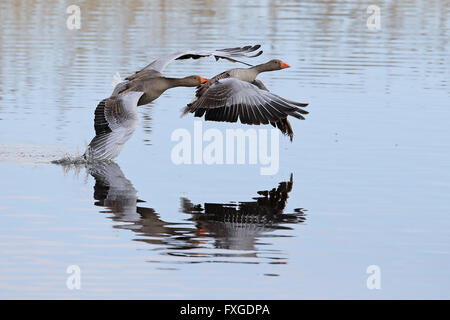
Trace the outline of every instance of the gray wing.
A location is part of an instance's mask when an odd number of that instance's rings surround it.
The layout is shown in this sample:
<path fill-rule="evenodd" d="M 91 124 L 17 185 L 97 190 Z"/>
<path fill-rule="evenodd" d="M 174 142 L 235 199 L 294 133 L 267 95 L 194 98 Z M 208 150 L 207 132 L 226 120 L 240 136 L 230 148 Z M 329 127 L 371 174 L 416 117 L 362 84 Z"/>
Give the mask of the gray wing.
<path fill-rule="evenodd" d="M 198 59 L 204 57 L 214 56 L 217 60 L 221 59 L 225 59 L 234 62 L 238 62 L 247 65 L 251 66 L 251 65 L 241 61 L 235 59 L 238 58 L 249 58 L 256 57 L 262 54 L 262 50 L 252 55 L 247 55 L 257 50 L 262 46 L 258 45 L 253 46 L 248 46 L 232 48 L 228 48 L 217 50 L 210 51 L 196 50 L 189 50 L 175 53 L 158 59 L 154 61 L 141 70 L 154 70 L 158 72 L 162 72 L 168 64 L 175 60 L 190 59 Z"/>
<path fill-rule="evenodd" d="M 266 124 L 286 118 L 288 116 L 293 116 L 302 120 L 305 118 L 300 114 L 308 114 L 308 112 L 299 108 L 307 106 L 307 104 L 298 103 L 285 99 L 270 92 L 259 88 L 253 84 L 233 78 L 229 78 L 219 80 L 212 84 L 209 89 L 205 92 L 195 101 L 187 106 L 184 111 L 184 115 L 189 112 L 194 113 L 198 118 L 205 114 L 205 120 L 235 122 L 239 119 L 243 124 Z"/>
<path fill-rule="evenodd" d="M 224 79 L 226 78 L 230 78 L 231 76 L 228 70 L 217 75 L 210 79 L 205 83 L 197 88 L 195 95 L 197 98 L 202 96 L 209 88 L 212 85 L 218 80 Z"/>
<path fill-rule="evenodd" d="M 96 135 L 90 143 L 85 153 L 85 157 L 89 160 L 99 160 L 112 159 L 118 156 L 124 145 L 131 137 L 134 132 L 138 122 L 137 105 L 139 99 L 143 94 L 143 92 L 130 92 L 123 95 L 102 100 L 97 107 L 95 111 L 94 127 Z"/>
<path fill-rule="evenodd" d="M 258 81 L 259 86 L 233 78 L 228 78 L 217 80 L 192 103 L 186 106 L 184 110 L 183 115 L 187 113 L 194 113 L 195 118 L 205 116 L 206 121 L 237 122 L 239 119 L 241 123 L 253 125 L 270 124 L 280 129 L 282 133 L 288 135 L 292 142 L 293 134 L 292 128 L 287 118 L 288 116 L 292 116 L 298 119 L 304 120 L 303 115 L 309 113 L 299 107 L 307 107 L 307 104 L 295 102 L 285 99 L 268 91 L 262 82 Z"/>

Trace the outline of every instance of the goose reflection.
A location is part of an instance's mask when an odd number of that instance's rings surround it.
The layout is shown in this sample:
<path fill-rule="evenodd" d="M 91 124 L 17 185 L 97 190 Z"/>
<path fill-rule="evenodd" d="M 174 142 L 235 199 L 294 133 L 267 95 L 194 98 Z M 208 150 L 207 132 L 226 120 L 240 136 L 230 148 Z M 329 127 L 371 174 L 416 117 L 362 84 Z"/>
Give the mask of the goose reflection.
<path fill-rule="evenodd" d="M 278 187 L 271 190 L 261 191 L 257 192 L 260 196 L 253 198 L 253 201 L 233 203 L 205 203 L 203 207 L 200 205 L 193 205 L 191 201 L 186 198 L 182 198 L 182 211 L 192 215 L 191 221 L 195 221 L 197 228 L 203 235 L 207 235 L 216 239 L 215 244 L 215 248 L 239 250 L 255 250 L 255 245 L 258 238 L 266 236 L 267 233 L 277 230 L 292 230 L 285 224 L 299 223 L 305 221 L 304 209 L 298 208 L 293 215 L 284 213 L 288 198 L 293 186 L 293 177 L 291 173 L 289 181 L 279 183 Z M 276 235 L 280 237 L 283 235 Z"/>
<path fill-rule="evenodd" d="M 295 209 L 293 213 L 284 213 L 289 195 L 293 186 L 293 177 L 291 173 L 289 181 L 279 183 L 277 187 L 270 190 L 256 192 L 258 196 L 246 202 L 193 204 L 188 198 L 181 198 L 181 211 L 189 216 L 182 222 L 171 222 L 163 220 L 154 208 L 144 206 L 145 201 L 138 199 L 137 192 L 130 180 L 126 178 L 121 169 L 115 162 L 100 162 L 91 164 L 87 167 L 88 173 L 95 178 L 94 193 L 95 205 L 105 208 L 101 211 L 112 214 L 108 217 L 116 222 L 115 228 L 131 230 L 137 234 L 136 241 L 141 241 L 158 246 L 154 249 L 170 256 L 195 258 L 228 257 L 236 258 L 243 257 L 259 258 L 258 254 L 262 252 L 261 247 L 264 243 L 259 242 L 261 238 L 294 236 L 288 232 L 292 229 L 289 224 L 303 223 L 305 219 L 305 210 L 301 208 Z M 217 253 L 213 249 L 237 250 L 246 252 Z M 264 249 L 265 253 L 271 252 L 271 259 L 284 259 L 272 256 L 281 250 L 272 250 Z M 200 253 L 196 250 L 190 249 L 203 249 L 205 253 Z"/>
<path fill-rule="evenodd" d="M 135 240 L 143 241 L 154 244 L 158 244 L 171 245 L 178 235 L 182 232 L 188 232 L 193 229 L 187 228 L 182 228 L 180 223 L 174 223 L 163 221 L 153 208 L 137 205 L 140 203 L 145 203 L 145 201 L 138 199 L 137 192 L 130 180 L 126 178 L 121 169 L 115 162 L 109 161 L 89 164 L 87 168 L 89 174 L 93 176 L 95 180 L 94 191 L 94 205 L 106 208 L 101 212 L 113 214 L 109 218 L 118 223 L 114 228 L 131 230 L 144 237 Z"/>

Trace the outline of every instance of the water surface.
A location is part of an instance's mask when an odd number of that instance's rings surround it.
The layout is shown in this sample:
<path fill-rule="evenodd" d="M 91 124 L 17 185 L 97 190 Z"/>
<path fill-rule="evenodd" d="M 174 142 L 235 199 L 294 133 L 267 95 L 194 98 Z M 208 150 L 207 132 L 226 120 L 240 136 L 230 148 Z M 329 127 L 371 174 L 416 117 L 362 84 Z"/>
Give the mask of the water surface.
<path fill-rule="evenodd" d="M 181 6 L 175 1 L 97 1 L 81 2 L 81 30 L 68 30 L 66 25 L 68 1 L 2 1 L 0 5 L 0 287 L 1 298 L 245 298 L 250 299 L 345 298 L 449 298 L 450 236 L 450 142 L 449 138 L 450 102 L 450 3 L 446 1 L 381 1 L 381 30 L 369 30 L 366 25 L 368 3 L 356 1 L 199 1 L 191 0 Z M 111 93 L 113 74 L 129 75 L 159 56 L 190 48 L 221 48 L 260 43 L 265 53 L 254 60 L 254 64 L 278 57 L 291 65 L 290 69 L 264 74 L 260 78 L 270 90 L 286 98 L 309 103 L 307 121 L 292 121 L 295 134 L 293 143 L 280 135 L 280 170 L 273 176 L 261 176 L 257 165 L 174 165 L 170 158 L 172 132 L 180 127 L 193 131 L 194 118 L 180 116 L 180 109 L 193 98 L 192 88 L 179 88 L 169 91 L 151 104 L 139 109 L 140 125 L 116 162 L 87 166 L 59 166 L 48 163 L 65 155 L 80 155 L 94 134 L 93 119 L 96 104 Z M 212 59 L 176 62 L 167 67 L 168 76 L 198 74 L 207 78 L 237 65 Z M 80 290 L 69 290 L 66 285 L 68 265 L 78 265 L 82 273 Z M 368 290 L 366 268 L 376 264 L 381 270 L 381 290 Z M 224 130 L 242 125 L 204 122 L 202 127 Z"/>

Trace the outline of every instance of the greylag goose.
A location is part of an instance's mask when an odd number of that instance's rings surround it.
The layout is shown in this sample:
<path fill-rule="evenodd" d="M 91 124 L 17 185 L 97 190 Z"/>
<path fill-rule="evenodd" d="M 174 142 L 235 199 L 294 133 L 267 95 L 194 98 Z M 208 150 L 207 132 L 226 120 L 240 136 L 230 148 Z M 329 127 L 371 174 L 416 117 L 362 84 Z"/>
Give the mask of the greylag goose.
<path fill-rule="evenodd" d="M 167 89 L 181 86 L 188 87 L 196 87 L 209 80 L 196 75 L 180 78 L 172 78 L 164 77 L 162 73 L 168 64 L 175 60 L 214 56 L 216 60 L 223 59 L 248 65 L 247 63 L 235 59 L 238 58 L 251 58 L 261 55 L 262 51 L 249 55 L 259 49 L 259 45 L 208 51 L 200 51 L 190 50 L 176 53 L 157 59 L 141 70 L 135 73 L 116 85 L 111 97 L 103 100 L 99 103 L 95 111 L 94 125 L 96 134 L 88 146 L 84 156 L 85 160 L 100 160 L 113 159 L 118 156 L 124 145 L 131 137 L 138 123 L 137 106 L 147 104 L 156 99 Z"/>
<path fill-rule="evenodd" d="M 235 122 L 239 119 L 241 123 L 253 125 L 269 124 L 279 128 L 282 133 L 289 136 L 291 142 L 293 138 L 293 131 L 288 116 L 303 120 L 305 119 L 302 115 L 309 113 L 299 107 L 306 107 L 308 104 L 296 102 L 283 98 L 270 92 L 261 81 L 256 79 L 259 74 L 263 72 L 285 69 L 291 66 L 279 60 L 271 60 L 269 62 L 248 68 L 237 68 L 226 71 L 215 76 L 197 89 L 196 94 L 196 100 L 188 105 L 184 108 L 183 115 L 193 112 L 195 117 L 201 117 L 205 114 L 205 120 L 210 121 Z"/>

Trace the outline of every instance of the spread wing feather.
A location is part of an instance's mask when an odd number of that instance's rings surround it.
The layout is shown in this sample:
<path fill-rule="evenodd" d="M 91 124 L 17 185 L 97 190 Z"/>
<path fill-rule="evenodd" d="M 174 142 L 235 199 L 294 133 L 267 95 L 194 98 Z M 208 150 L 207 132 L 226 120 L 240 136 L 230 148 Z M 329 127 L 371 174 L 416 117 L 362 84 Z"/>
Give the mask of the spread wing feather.
<path fill-rule="evenodd" d="M 99 160 L 112 159 L 118 156 L 124 145 L 131 137 L 134 132 L 138 122 L 137 103 L 143 92 L 131 92 L 120 96 L 108 98 L 101 101 L 98 105 L 95 111 L 94 126 L 96 135 L 89 144 L 84 157 L 91 160 Z"/>
<path fill-rule="evenodd" d="M 268 91 L 264 84 L 260 81 L 254 84 L 229 77 L 225 72 L 211 81 L 206 88 L 201 87 L 197 92 L 197 100 L 185 107 L 183 114 L 190 113 L 194 113 L 195 118 L 204 116 L 205 120 L 229 122 L 237 122 L 239 118 L 241 123 L 254 125 L 269 124 L 269 123 L 278 128 L 285 134 L 289 135 L 292 141 L 293 133 L 292 128 L 287 118 L 288 116 L 292 116 L 298 119 L 304 120 L 305 118 L 301 116 L 309 113 L 299 107 L 307 107 L 307 104 L 290 101 Z"/>
<path fill-rule="evenodd" d="M 254 54 L 249 54 L 258 50 L 262 46 L 258 45 L 232 48 L 228 48 L 210 51 L 206 50 L 189 50 L 175 53 L 158 59 L 146 66 L 143 70 L 154 70 L 158 72 L 163 72 L 166 67 L 170 63 L 175 60 L 190 59 L 197 59 L 205 57 L 214 56 L 216 60 L 223 59 L 230 60 L 228 61 L 241 63 L 247 65 L 251 65 L 236 59 L 237 58 L 252 58 L 261 55 L 263 51 L 261 50 Z"/>

